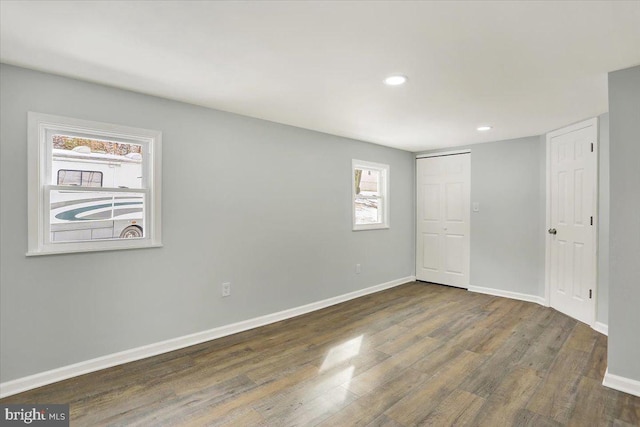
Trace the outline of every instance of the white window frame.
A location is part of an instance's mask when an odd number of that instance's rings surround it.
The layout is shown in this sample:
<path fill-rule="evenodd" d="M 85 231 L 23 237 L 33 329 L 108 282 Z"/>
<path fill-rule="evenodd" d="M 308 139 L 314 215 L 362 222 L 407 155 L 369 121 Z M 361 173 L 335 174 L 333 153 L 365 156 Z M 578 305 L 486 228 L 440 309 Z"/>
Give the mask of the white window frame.
<path fill-rule="evenodd" d="M 390 228 L 389 213 L 390 166 L 386 164 L 376 163 L 362 160 L 352 159 L 351 181 L 352 195 L 352 231 L 384 229 Z M 356 195 L 355 182 L 355 169 L 362 169 L 375 170 L 380 173 L 380 196 L 366 196 Z M 371 224 L 356 224 L 356 208 L 355 206 L 356 198 L 375 198 L 380 199 L 381 207 L 381 212 L 382 222 Z"/>
<path fill-rule="evenodd" d="M 27 256 L 82 252 L 158 247 L 162 246 L 161 239 L 161 139 L 162 135 L 160 131 L 144 129 L 32 112 L 28 112 L 28 247 Z M 50 191 L 69 188 L 65 186 L 60 186 L 51 184 L 53 147 L 49 140 L 52 133 L 60 132 L 92 139 L 108 139 L 114 141 L 141 145 L 144 153 L 142 167 L 142 189 L 125 188 L 121 189 L 99 187 L 74 187 L 74 191 L 85 191 L 90 192 L 101 191 L 145 194 L 144 221 L 144 237 L 133 239 L 98 240 L 71 242 L 51 242 L 49 204 Z"/>

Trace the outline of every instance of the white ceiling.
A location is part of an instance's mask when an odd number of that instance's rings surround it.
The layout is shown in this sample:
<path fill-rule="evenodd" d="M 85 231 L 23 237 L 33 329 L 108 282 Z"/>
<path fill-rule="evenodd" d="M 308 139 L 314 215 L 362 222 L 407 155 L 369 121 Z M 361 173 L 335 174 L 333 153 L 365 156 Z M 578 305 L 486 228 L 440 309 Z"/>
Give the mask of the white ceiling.
<path fill-rule="evenodd" d="M 92 1 L 0 1 L 0 58 L 2 62 L 64 75 L 259 118 L 414 151 L 541 134 L 576 121 L 607 112 L 607 72 L 640 64 L 640 1 L 510 2 L 506 1 L 448 2 L 320 2 Z M 394 72 L 408 75 L 409 82 L 401 87 L 384 86 L 383 79 Z M 487 123 L 495 128 L 480 134 L 475 127 Z"/>

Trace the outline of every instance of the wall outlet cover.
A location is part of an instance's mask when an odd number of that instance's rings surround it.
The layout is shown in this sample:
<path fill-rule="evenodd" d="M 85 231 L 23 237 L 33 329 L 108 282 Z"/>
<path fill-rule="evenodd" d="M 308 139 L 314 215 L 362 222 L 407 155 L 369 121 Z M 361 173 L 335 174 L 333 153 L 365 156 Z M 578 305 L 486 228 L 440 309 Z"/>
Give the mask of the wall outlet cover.
<path fill-rule="evenodd" d="M 222 284 L 222 295 L 223 297 L 227 297 L 230 296 L 231 292 L 231 284 L 230 282 L 226 282 Z"/>

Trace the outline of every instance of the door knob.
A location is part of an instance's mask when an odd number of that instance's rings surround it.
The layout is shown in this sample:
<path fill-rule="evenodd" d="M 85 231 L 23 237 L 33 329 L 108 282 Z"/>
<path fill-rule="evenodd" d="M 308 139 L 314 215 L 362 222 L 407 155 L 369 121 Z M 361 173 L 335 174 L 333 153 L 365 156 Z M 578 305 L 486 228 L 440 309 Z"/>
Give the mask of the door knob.
<path fill-rule="evenodd" d="M 557 234 L 557 230 L 554 228 L 550 228 L 548 231 L 549 234 L 555 235 Z"/>

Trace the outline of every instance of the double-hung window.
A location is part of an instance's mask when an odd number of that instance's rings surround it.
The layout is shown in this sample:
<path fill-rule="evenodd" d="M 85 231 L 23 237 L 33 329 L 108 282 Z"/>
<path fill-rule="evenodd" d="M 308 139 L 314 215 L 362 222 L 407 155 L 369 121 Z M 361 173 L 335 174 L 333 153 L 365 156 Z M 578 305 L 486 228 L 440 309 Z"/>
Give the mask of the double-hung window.
<path fill-rule="evenodd" d="M 28 147 L 28 255 L 32 255 L 152 247 L 161 245 L 161 170 L 161 133 L 157 131 L 29 112 Z"/>
<path fill-rule="evenodd" d="M 363 230 L 389 228 L 389 175 L 390 169 L 389 165 L 369 162 L 354 159 L 352 162 L 352 188 L 353 230 Z"/>

